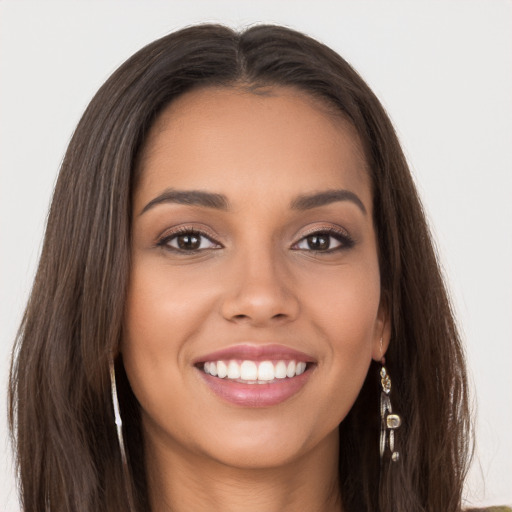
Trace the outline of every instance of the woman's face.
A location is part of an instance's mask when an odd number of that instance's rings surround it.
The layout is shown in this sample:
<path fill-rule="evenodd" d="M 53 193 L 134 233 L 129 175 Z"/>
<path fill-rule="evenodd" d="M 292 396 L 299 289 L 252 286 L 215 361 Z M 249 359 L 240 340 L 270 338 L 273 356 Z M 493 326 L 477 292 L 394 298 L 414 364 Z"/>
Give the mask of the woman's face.
<path fill-rule="evenodd" d="M 390 335 L 385 310 L 380 305 L 380 283 L 370 184 L 362 148 L 353 128 L 322 103 L 295 89 L 274 87 L 259 95 L 236 88 L 209 88 L 182 95 L 163 112 L 148 135 L 140 163 L 141 177 L 134 194 L 132 263 L 121 351 L 129 380 L 141 407 L 146 441 L 151 450 L 243 467 L 276 467 L 320 448 L 337 451 L 337 428 L 353 404 L 361 388 L 372 358 L 379 359 Z"/>

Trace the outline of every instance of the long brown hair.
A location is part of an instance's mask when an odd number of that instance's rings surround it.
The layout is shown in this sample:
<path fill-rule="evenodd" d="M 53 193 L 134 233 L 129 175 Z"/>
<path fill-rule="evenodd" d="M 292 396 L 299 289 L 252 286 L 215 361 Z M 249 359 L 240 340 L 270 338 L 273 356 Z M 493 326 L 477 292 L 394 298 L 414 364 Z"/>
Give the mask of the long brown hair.
<path fill-rule="evenodd" d="M 25 512 L 117 511 L 129 509 L 109 390 L 108 354 L 116 350 L 122 335 L 123 312 L 130 265 L 131 196 L 136 178 L 137 157 L 151 125 L 163 107 L 179 95 L 194 88 L 212 86 L 293 86 L 325 100 L 354 125 L 363 143 L 371 177 L 383 297 L 391 312 L 392 336 L 386 362 L 393 381 L 392 404 L 404 419 L 397 440 L 401 457 L 398 463 L 379 459 L 379 400 L 378 367 L 373 363 L 355 405 L 340 426 L 339 466 L 341 494 L 346 511 L 458 512 L 468 456 L 470 426 L 464 356 L 422 207 L 395 132 L 380 102 L 350 65 L 331 49 L 298 32 L 275 26 L 256 26 L 240 33 L 219 25 L 204 25 L 184 29 L 151 43 L 126 61 L 103 85 L 86 110 L 70 142 L 55 189 L 37 275 L 15 347 L 10 380 L 10 425 L 16 449 L 22 503 Z M 149 510 L 139 409 L 119 359 L 115 362 L 129 463 L 130 479 L 136 511 Z"/>

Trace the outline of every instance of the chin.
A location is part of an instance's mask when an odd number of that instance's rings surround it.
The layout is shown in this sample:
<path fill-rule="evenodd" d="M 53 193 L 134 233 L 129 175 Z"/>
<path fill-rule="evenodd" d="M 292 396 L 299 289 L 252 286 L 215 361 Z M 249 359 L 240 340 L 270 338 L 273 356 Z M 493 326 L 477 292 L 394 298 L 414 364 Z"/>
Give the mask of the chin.
<path fill-rule="evenodd" d="M 338 430 L 337 426 L 330 432 L 324 432 L 321 436 L 317 430 L 314 435 L 312 431 L 295 424 L 295 428 L 286 427 L 282 423 L 262 422 L 256 425 L 250 421 L 251 425 L 242 423 L 232 428 L 216 430 L 217 434 L 209 437 L 208 444 L 199 448 L 199 452 L 222 464 L 233 468 L 244 469 L 265 469 L 282 467 L 295 462 L 322 444 L 329 452 L 338 454 Z"/>

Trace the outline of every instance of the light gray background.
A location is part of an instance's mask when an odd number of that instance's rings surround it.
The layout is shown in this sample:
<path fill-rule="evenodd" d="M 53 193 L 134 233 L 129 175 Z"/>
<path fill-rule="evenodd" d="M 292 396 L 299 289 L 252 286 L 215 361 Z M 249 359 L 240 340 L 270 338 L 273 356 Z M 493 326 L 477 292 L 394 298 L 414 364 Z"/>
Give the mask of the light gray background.
<path fill-rule="evenodd" d="M 89 99 L 110 73 L 139 47 L 182 26 L 204 21 L 217 21 L 238 27 L 257 22 L 276 22 L 300 29 L 330 45 L 352 63 L 379 96 L 392 117 L 414 173 L 434 231 L 466 343 L 475 405 L 478 449 L 465 492 L 469 504 L 512 504 L 512 205 L 512 29 L 512 3 L 508 1 L 300 1 L 186 1 L 146 2 L 0 1 L 0 430 L 0 511 L 18 511 L 5 415 L 6 387 L 12 341 L 33 279 L 53 184 L 70 135 Z"/>

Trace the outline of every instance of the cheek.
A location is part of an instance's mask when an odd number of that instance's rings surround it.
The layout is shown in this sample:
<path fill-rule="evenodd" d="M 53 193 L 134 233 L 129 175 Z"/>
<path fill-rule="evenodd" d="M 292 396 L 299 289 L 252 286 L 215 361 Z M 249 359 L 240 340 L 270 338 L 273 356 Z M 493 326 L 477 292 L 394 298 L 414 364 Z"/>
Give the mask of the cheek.
<path fill-rule="evenodd" d="M 380 277 L 377 263 L 373 258 L 368 261 L 364 257 L 356 264 L 352 264 L 342 268 L 336 268 L 316 281 L 317 291 L 308 301 L 306 308 L 313 312 L 318 330 L 325 330 L 325 334 L 332 342 L 333 350 L 345 348 L 349 351 L 356 353 L 366 345 L 371 343 L 375 338 L 379 324 L 378 318 L 380 299 Z"/>
<path fill-rule="evenodd" d="M 138 265 L 136 260 L 133 265 L 125 310 L 124 332 L 120 348 L 125 368 L 132 388 L 140 403 L 146 408 L 151 409 L 165 387 L 169 389 L 177 385 L 190 349 L 205 317 L 213 307 L 213 294 L 207 287 L 199 287 L 184 279 L 167 279 L 161 265 L 153 265 L 147 261 Z"/>
<path fill-rule="evenodd" d="M 205 312 L 213 307 L 215 291 L 210 287 L 201 285 L 201 279 L 194 280 L 190 278 L 190 273 L 177 276 L 163 268 L 161 264 L 149 262 L 134 262 L 130 282 L 125 313 L 126 338 L 132 343 L 139 344 L 144 340 L 144 350 L 151 351 L 153 347 L 161 349 L 167 347 L 175 351 L 177 340 L 181 339 L 187 332 L 193 333 L 199 324 Z"/>
<path fill-rule="evenodd" d="M 362 265 L 362 272 L 355 271 L 354 267 L 324 280 L 322 294 L 316 301 L 311 301 L 309 306 L 312 322 L 319 338 L 324 341 L 323 357 L 318 368 L 322 384 L 328 391 L 323 406 L 327 412 L 334 403 L 338 404 L 331 413 L 335 422 L 341 421 L 348 412 L 356 399 L 365 379 L 371 362 L 374 345 L 379 342 L 381 326 L 379 321 L 380 285 L 379 273 L 376 265 L 370 266 Z"/>

